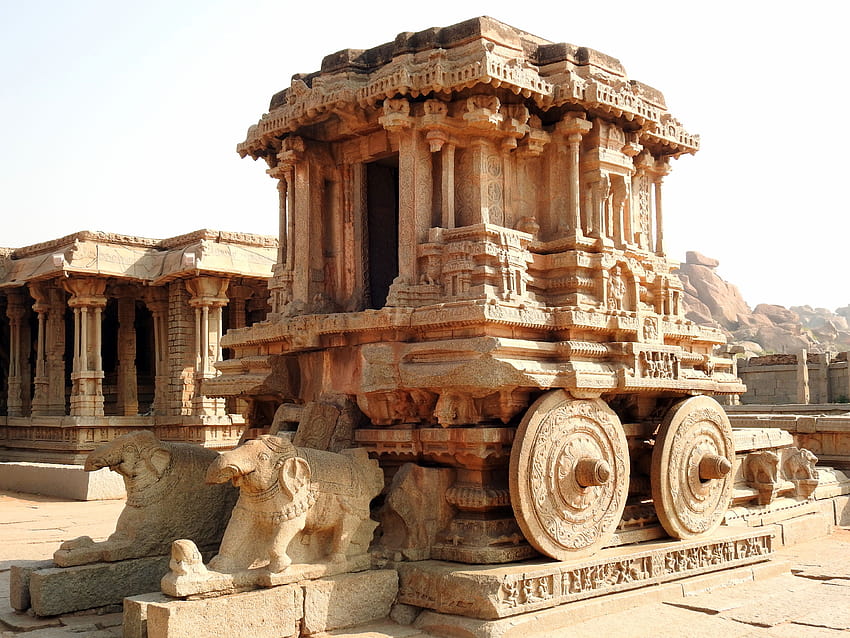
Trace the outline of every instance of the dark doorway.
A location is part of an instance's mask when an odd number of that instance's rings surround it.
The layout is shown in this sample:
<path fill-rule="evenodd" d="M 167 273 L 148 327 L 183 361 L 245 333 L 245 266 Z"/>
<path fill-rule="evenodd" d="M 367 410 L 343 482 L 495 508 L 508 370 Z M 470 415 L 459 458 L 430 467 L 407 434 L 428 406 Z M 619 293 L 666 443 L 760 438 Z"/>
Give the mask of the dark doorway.
<path fill-rule="evenodd" d="M 398 183 L 399 179 L 398 156 L 394 155 L 366 165 L 367 197 L 368 259 L 368 282 L 369 298 L 366 304 L 367 308 L 378 309 L 384 307 L 391 284 L 398 274 Z"/>

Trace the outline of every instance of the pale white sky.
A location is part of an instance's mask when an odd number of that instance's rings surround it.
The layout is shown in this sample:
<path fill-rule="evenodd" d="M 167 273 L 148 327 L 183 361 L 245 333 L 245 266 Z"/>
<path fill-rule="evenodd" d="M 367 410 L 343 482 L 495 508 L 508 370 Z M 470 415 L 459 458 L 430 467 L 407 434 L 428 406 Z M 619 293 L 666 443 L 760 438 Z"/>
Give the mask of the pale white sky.
<path fill-rule="evenodd" d="M 277 192 L 262 163 L 239 159 L 234 147 L 268 107 L 270 95 L 287 86 L 293 73 L 318 70 L 323 55 L 345 48 L 368 48 L 392 40 L 398 32 L 448 25 L 483 13 L 547 39 L 592 47 L 621 59 L 630 76 L 662 90 L 672 113 L 702 138 L 702 151 L 674 162 L 665 190 L 666 235 L 670 257 L 682 259 L 686 250 L 697 250 L 721 260 L 720 275 L 739 286 L 748 302 L 835 307 L 850 304 L 846 273 L 850 223 L 845 195 L 850 134 L 844 117 L 850 91 L 844 72 L 848 63 L 846 22 L 837 2 L 729 1 L 701 2 L 607 1 L 575 3 L 479 2 L 298 2 L 284 0 L 0 0 L 0 246 L 22 246 L 85 229 L 165 238 L 202 227 L 276 234 Z"/>

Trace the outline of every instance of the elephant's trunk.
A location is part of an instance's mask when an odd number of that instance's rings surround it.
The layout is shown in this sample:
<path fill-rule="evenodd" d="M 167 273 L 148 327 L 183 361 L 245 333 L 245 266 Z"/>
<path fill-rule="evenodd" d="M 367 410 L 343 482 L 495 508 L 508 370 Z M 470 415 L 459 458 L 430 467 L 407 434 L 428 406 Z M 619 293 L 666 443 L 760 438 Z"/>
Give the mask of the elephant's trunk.
<path fill-rule="evenodd" d="M 237 465 L 229 461 L 226 455 L 220 455 L 217 459 L 213 461 L 207 470 L 205 480 L 207 484 L 217 484 L 224 483 L 244 473 Z"/>
<path fill-rule="evenodd" d="M 113 467 L 119 465 L 123 460 L 120 450 L 109 449 L 101 450 L 96 450 L 87 456 L 84 466 L 85 472 L 91 472 L 106 467 Z"/>

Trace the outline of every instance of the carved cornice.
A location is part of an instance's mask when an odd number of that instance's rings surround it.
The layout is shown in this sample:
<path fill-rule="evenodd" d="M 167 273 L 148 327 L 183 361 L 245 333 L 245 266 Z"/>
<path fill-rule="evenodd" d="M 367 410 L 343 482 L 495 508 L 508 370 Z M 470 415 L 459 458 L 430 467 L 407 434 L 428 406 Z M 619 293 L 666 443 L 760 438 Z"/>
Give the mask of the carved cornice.
<path fill-rule="evenodd" d="M 431 29 L 413 34 L 402 34 L 393 42 L 364 51 L 345 50 L 325 58 L 319 72 L 294 77 L 291 86 L 273 97 L 268 111 L 248 132 L 246 140 L 236 147 L 240 155 L 256 158 L 268 154 L 275 145 L 275 138 L 327 119 L 345 106 L 374 107 L 399 95 L 410 97 L 458 91 L 480 85 L 500 87 L 531 100 L 543 110 L 567 104 L 576 104 L 591 110 L 635 122 L 641 128 L 640 140 L 666 148 L 671 154 L 696 152 L 700 137 L 689 133 L 668 113 L 661 93 L 649 86 L 628 79 L 619 61 L 594 50 L 569 44 L 553 44 L 492 19 L 483 17 L 441 29 Z"/>

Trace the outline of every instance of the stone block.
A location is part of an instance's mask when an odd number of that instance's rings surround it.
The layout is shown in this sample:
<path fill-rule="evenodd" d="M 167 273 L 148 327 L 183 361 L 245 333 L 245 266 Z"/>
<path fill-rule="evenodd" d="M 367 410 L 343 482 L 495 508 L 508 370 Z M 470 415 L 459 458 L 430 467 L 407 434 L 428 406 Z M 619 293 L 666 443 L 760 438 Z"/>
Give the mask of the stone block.
<path fill-rule="evenodd" d="M 392 606 L 389 616 L 392 620 L 401 625 L 412 625 L 415 621 L 418 615 L 422 612 L 422 608 L 402 603 L 397 603 Z"/>
<path fill-rule="evenodd" d="M 400 581 L 399 602 L 449 614 L 492 620 L 538 611 L 603 595 L 655 585 L 698 575 L 752 565 L 769 560 L 773 552 L 774 528 L 755 529 L 722 527 L 712 535 L 698 540 L 657 542 L 605 549 L 588 558 L 564 562 L 533 561 L 500 566 L 459 566 L 448 562 L 425 561 L 398 564 Z"/>
<path fill-rule="evenodd" d="M 393 570 L 374 570 L 355 574 L 348 574 L 302 583 L 304 588 L 304 610 L 303 633 L 311 634 L 349 627 L 387 617 L 398 592 L 398 574 Z"/>
<path fill-rule="evenodd" d="M 224 636 L 250 636 L 254 638 L 284 638 L 297 635 L 303 607 L 303 592 L 296 584 L 224 596 L 197 600 L 171 600 L 167 602 L 151 602 L 147 604 L 147 638 L 220 638 Z"/>
<path fill-rule="evenodd" d="M 119 499 L 126 496 L 123 480 L 120 476 L 105 468 L 94 472 L 86 472 L 82 466 L 44 463 L 18 462 L 1 462 L 0 467 L 0 489 L 83 501 L 94 500 Z"/>
<path fill-rule="evenodd" d="M 783 546 L 794 545 L 803 542 L 826 536 L 831 532 L 832 526 L 832 521 L 819 512 L 776 523 L 776 527 L 780 528 L 781 532 L 779 537 Z"/>
<path fill-rule="evenodd" d="M 27 611 L 30 607 L 30 594 L 29 579 L 33 571 L 40 569 L 48 569 L 54 566 L 52 561 L 47 560 L 45 561 L 21 561 L 11 565 L 9 579 L 9 596 L 10 606 L 17 611 Z"/>
<path fill-rule="evenodd" d="M 29 581 L 31 608 L 36 615 L 43 616 L 57 615 L 88 609 L 120 604 L 125 597 L 158 591 L 160 579 L 168 570 L 169 557 L 159 556 L 107 563 L 98 563 L 65 568 L 55 568 L 39 569 L 32 572 Z"/>
<path fill-rule="evenodd" d="M 123 638 L 147 638 L 148 634 L 147 629 L 147 620 L 148 606 L 153 603 L 165 603 L 174 600 L 159 592 L 152 593 L 129 597 L 124 599 L 123 604 Z"/>
<path fill-rule="evenodd" d="M 832 499 L 835 513 L 835 524 L 842 526 L 846 526 L 850 525 L 850 496 L 842 495 Z"/>

